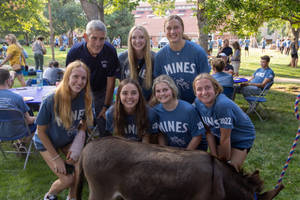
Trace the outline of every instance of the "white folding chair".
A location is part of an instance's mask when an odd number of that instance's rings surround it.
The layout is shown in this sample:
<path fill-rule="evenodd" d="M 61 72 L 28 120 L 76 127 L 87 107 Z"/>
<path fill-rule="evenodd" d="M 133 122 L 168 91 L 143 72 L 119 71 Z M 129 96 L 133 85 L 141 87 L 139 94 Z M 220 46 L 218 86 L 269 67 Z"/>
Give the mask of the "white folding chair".
<path fill-rule="evenodd" d="M 246 97 L 245 98 L 247 101 L 249 105 L 249 107 L 247 111 L 245 112 L 248 114 L 253 113 L 253 112 L 258 116 L 261 121 L 263 121 L 265 120 L 263 116 L 267 117 L 267 110 L 265 105 L 263 104 L 268 100 L 265 98 L 267 93 L 273 84 L 273 81 L 271 81 L 267 83 L 260 94 L 256 96 L 252 96 Z"/>
<path fill-rule="evenodd" d="M 22 153 L 26 154 L 26 158 L 24 164 L 24 168 L 22 169 L 25 169 L 28 161 L 29 156 L 31 152 L 32 142 L 32 138 L 28 148 L 24 152 L 16 151 L 4 151 L 4 150 L 1 145 L 2 141 L 12 141 L 20 139 L 31 135 L 30 129 L 29 128 L 25 120 L 24 115 L 20 110 L 7 108 L 0 108 L 0 150 L 5 158 L 7 159 L 6 153 L 13 153 L 18 154 Z"/>

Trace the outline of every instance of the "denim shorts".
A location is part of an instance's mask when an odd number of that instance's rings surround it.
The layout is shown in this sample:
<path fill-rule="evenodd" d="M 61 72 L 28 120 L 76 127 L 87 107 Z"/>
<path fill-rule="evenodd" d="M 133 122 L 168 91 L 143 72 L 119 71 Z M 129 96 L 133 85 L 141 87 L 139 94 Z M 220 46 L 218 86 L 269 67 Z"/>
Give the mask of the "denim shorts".
<path fill-rule="evenodd" d="M 13 70 L 15 71 L 17 75 L 23 74 L 23 70 L 25 69 L 24 66 L 21 66 L 21 69 L 17 70 Z"/>

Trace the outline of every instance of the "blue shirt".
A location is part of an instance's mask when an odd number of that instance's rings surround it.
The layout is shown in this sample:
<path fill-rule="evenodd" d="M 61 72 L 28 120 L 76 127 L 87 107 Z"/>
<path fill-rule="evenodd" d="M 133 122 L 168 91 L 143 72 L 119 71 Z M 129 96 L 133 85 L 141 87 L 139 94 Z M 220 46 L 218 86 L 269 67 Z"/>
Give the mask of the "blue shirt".
<path fill-rule="evenodd" d="M 98 91 L 103 93 L 106 89 L 107 81 L 107 77 L 114 77 L 119 69 L 119 62 L 115 48 L 106 41 L 103 48 L 97 56 L 93 57 L 89 52 L 86 45 L 86 42 L 82 42 L 74 45 L 67 54 L 66 65 L 76 60 L 80 60 L 86 64 L 90 70 L 90 79 L 91 87 L 93 92 Z"/>
<path fill-rule="evenodd" d="M 206 131 L 195 108 L 190 104 L 182 100 L 178 100 L 178 104 L 176 108 L 172 111 L 168 111 L 164 108 L 162 104 L 159 104 L 154 107 L 154 109 L 158 115 L 158 125 L 159 129 L 166 137 L 167 141 L 167 145 L 170 146 L 186 148 L 190 142 L 193 137 L 197 136 L 202 135 L 202 139 L 205 138 L 205 133 Z"/>
<path fill-rule="evenodd" d="M 138 77 L 138 81 L 142 89 L 143 95 L 147 101 L 149 101 L 152 93 L 152 88 L 147 89 L 145 86 L 146 72 L 146 68 L 145 59 L 142 59 L 137 61 L 139 66 L 137 69 Z M 124 51 L 126 52 L 122 52 L 118 57 L 120 62 L 120 75 L 116 76 L 121 80 L 122 80 L 126 78 L 130 78 L 130 67 L 128 57 L 128 51 Z M 152 81 L 153 79 L 153 71 L 155 52 L 154 52 L 151 51 L 152 71 Z"/>
<path fill-rule="evenodd" d="M 244 44 L 245 42 L 245 47 L 249 47 L 250 41 L 249 39 L 245 39 Z"/>
<path fill-rule="evenodd" d="M 43 101 L 40 108 L 36 121 L 37 125 L 48 125 L 46 132 L 54 148 L 59 148 L 63 147 L 72 142 L 78 131 L 78 126 L 80 121 L 83 117 L 85 113 L 84 92 L 83 90 L 76 98 L 71 101 L 71 106 L 73 121 L 70 129 L 65 129 L 62 124 L 55 119 L 54 108 L 54 93 L 46 97 Z M 45 147 L 43 145 L 36 132 L 33 138 L 35 146 L 36 146 L 37 150 L 45 150 Z"/>
<path fill-rule="evenodd" d="M 137 141 L 141 141 L 142 138 L 139 138 L 138 136 L 136 124 L 135 119 L 135 115 L 127 115 L 126 120 L 125 134 L 125 138 Z M 148 133 L 153 134 L 158 133 L 157 124 L 157 119 L 158 121 L 157 115 L 151 107 L 147 107 L 147 113 L 149 122 L 149 126 Z M 113 120 L 114 106 L 111 106 L 106 112 L 106 130 L 111 133 L 113 133 L 113 127 L 114 129 Z"/>
<path fill-rule="evenodd" d="M 267 78 L 273 81 L 275 75 L 272 69 L 268 67 L 269 68 L 263 69 L 265 68 L 260 68 L 255 71 L 253 75 L 254 77 L 255 78 L 251 80 L 250 83 L 261 83 Z"/>
<path fill-rule="evenodd" d="M 219 138 L 221 137 L 220 128 L 231 129 L 231 146 L 235 148 L 245 148 L 247 149 L 252 147 L 255 137 L 255 128 L 247 114 L 242 111 L 239 106 L 236 105 L 233 101 L 228 98 L 223 94 L 219 94 L 216 98 L 215 102 L 212 107 L 208 108 L 200 101 L 196 98 L 195 103 L 196 108 L 199 112 L 204 122 L 210 129 L 212 134 Z"/>
<path fill-rule="evenodd" d="M 30 110 L 30 109 L 24 101 L 22 96 L 11 91 L 7 89 L 0 89 L 0 107 L 2 108 L 6 108 L 17 109 L 23 113 L 25 113 L 24 114 Z"/>
<path fill-rule="evenodd" d="M 229 74 L 224 72 L 218 72 L 212 75 L 220 84 L 221 85 L 224 87 L 233 87 L 234 82 L 233 79 L 232 75 Z"/>
<path fill-rule="evenodd" d="M 160 50 L 156 55 L 155 59 L 154 72 L 154 76 L 157 77 L 160 75 L 165 74 L 169 75 L 174 81 L 178 88 L 179 92 L 179 98 L 193 104 L 195 97 L 192 84 L 196 76 L 201 73 L 210 73 L 210 66 L 208 65 L 208 61 L 207 56 L 205 52 L 202 47 L 195 43 L 186 40 L 184 47 L 179 51 L 173 51 L 168 44 Z"/>

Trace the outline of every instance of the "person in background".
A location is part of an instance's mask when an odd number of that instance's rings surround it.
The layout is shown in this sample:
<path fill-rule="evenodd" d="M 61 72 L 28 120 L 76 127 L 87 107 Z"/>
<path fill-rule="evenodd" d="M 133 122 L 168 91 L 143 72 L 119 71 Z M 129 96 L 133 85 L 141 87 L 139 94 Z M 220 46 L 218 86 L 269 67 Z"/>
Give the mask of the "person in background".
<path fill-rule="evenodd" d="M 118 136 L 124 137 L 131 140 L 137 141 L 141 141 L 145 143 L 149 143 L 150 134 L 157 134 L 157 127 L 155 123 L 157 123 L 157 119 L 156 114 L 152 108 L 147 106 L 140 87 L 138 81 L 131 79 L 125 79 L 121 81 L 118 87 L 115 104 L 109 108 L 106 112 L 106 130 L 111 134 Z"/>
<path fill-rule="evenodd" d="M 12 84 L 12 80 L 9 71 L 6 69 L 0 69 L 0 106 L 1 108 L 12 109 L 16 109 L 24 113 L 24 117 L 26 122 L 29 126 L 30 132 L 33 133 L 36 129 L 36 125 L 34 124 L 35 118 L 26 103 L 24 102 L 23 97 L 9 90 L 10 89 Z M 14 147 L 19 151 L 27 151 L 26 149 L 26 145 L 30 140 L 32 136 L 28 136 L 30 137 L 19 139 L 15 144 L 14 142 Z M 5 129 L 8 125 L 9 126 L 9 122 L 5 122 L 4 124 L 1 124 L 1 128 Z"/>
<path fill-rule="evenodd" d="M 199 148 L 200 150 L 207 151 L 207 144 L 205 138 L 205 133 L 206 131 L 203 124 L 200 119 L 200 118 L 193 105 L 192 105 L 185 101 L 177 99 L 178 90 L 172 78 L 166 75 L 161 75 L 154 80 L 153 89 L 153 93 L 156 100 L 159 104 L 155 105 L 154 109 L 158 116 L 158 126 L 160 133 L 158 139 L 160 145 L 164 145 L 176 147 L 185 148 L 189 150 L 194 150 Z"/>
<path fill-rule="evenodd" d="M 230 164 L 238 171 L 240 170 L 254 142 L 255 136 L 255 128 L 247 114 L 237 105 L 223 94 L 222 93 L 222 86 L 210 75 L 205 73 L 197 76 L 193 82 L 193 86 L 196 96 L 195 105 L 202 118 L 202 120 L 209 130 L 208 130 L 206 135 L 210 152 L 214 156 Z"/>
<path fill-rule="evenodd" d="M 291 44 L 291 67 L 297 68 L 295 67 L 297 67 L 298 59 L 298 52 L 299 46 L 297 44 L 296 38 L 294 38 L 292 43 Z"/>
<path fill-rule="evenodd" d="M 184 27 L 183 20 L 179 16 L 175 15 L 171 15 L 166 19 L 164 24 L 164 28 L 169 44 L 165 46 L 157 53 L 155 58 L 154 73 L 154 77 L 164 74 L 169 75 L 173 79 L 177 86 L 179 90 L 179 98 L 188 102 L 192 104 L 195 98 L 192 87 L 192 82 L 199 73 L 210 73 L 210 67 L 208 63 L 207 55 L 203 48 L 197 44 L 188 40 L 187 36 L 184 33 Z"/>
<path fill-rule="evenodd" d="M 38 36 L 36 40 L 32 45 L 32 49 L 34 54 L 35 65 L 35 69 L 36 71 L 40 69 L 42 72 L 43 70 L 44 58 L 44 54 L 46 54 L 46 50 L 43 41 L 44 41 L 44 37 L 42 36 Z"/>
<path fill-rule="evenodd" d="M 230 63 L 230 57 L 231 57 L 233 53 L 232 49 L 229 45 L 229 41 L 228 39 L 224 39 L 223 43 L 223 47 L 220 49 L 219 53 L 225 53 L 227 57 L 227 63 Z"/>
<path fill-rule="evenodd" d="M 231 65 L 227 62 L 228 60 L 228 58 L 226 54 L 222 52 L 223 53 L 219 53 L 217 57 L 218 58 L 222 58 L 224 61 L 226 65 L 224 69 L 224 72 L 229 73 L 227 74 L 233 75 L 234 73 L 234 69 L 232 65 Z"/>
<path fill-rule="evenodd" d="M 112 102 L 113 98 L 113 94 L 115 86 L 115 80 L 116 76 L 120 69 L 120 66 L 116 50 L 111 44 L 105 41 L 107 31 L 106 27 L 102 21 L 98 20 L 91 20 L 86 27 L 86 33 L 84 33 L 84 37 L 85 41 L 75 44 L 70 50 L 67 55 L 66 62 L 67 65 L 72 62 L 76 60 L 80 60 L 85 63 L 88 67 L 90 71 L 90 82 L 94 100 L 95 106 L 97 127 L 100 134 L 105 133 L 105 112 L 110 106 Z M 101 137 L 106 135 L 100 135 Z"/>
<path fill-rule="evenodd" d="M 119 58 L 121 68 L 120 73 L 121 71 L 120 79 L 122 80 L 126 78 L 130 78 L 134 80 L 137 80 L 142 88 L 144 98 L 149 101 L 151 96 L 152 90 L 153 75 L 153 71 L 155 52 L 151 51 L 149 34 L 146 29 L 142 26 L 135 26 L 129 31 L 128 42 L 128 50 L 122 53 L 118 56 Z"/>
<path fill-rule="evenodd" d="M 249 51 L 250 41 L 248 37 L 246 37 L 244 41 L 245 47 L 245 58 L 246 56 L 246 51 L 249 57 Z"/>
<path fill-rule="evenodd" d="M 262 51 L 263 54 L 265 52 L 266 44 L 266 39 L 263 37 L 261 41 Z"/>
<path fill-rule="evenodd" d="M 234 51 L 233 55 L 231 59 L 231 63 L 233 67 L 234 74 L 235 76 L 239 76 L 239 71 L 241 60 L 241 49 L 239 43 L 236 41 L 232 44 Z"/>
<path fill-rule="evenodd" d="M 59 68 L 59 63 L 56 61 L 51 61 L 49 64 L 48 68 L 44 71 L 43 76 L 43 78 L 47 79 L 49 81 L 50 85 L 56 85 L 56 82 L 60 82 L 63 76 L 64 71 L 63 70 Z"/>
<path fill-rule="evenodd" d="M 217 39 L 218 45 L 218 50 L 220 50 L 222 48 L 223 44 L 223 39 L 222 41 L 221 37 L 218 37 L 218 41 Z"/>
<path fill-rule="evenodd" d="M 244 97 L 252 96 L 255 95 L 259 95 L 262 91 L 266 84 L 274 80 L 275 75 L 273 71 L 269 66 L 270 61 L 270 57 L 266 55 L 261 57 L 261 68 L 257 69 L 247 82 L 241 84 L 240 93 L 242 93 Z"/>
<path fill-rule="evenodd" d="M 7 34 L 5 38 L 8 45 L 9 45 L 7 49 L 7 54 L 4 60 L 0 63 L 0 67 L 2 67 L 5 63 L 9 61 L 9 63 L 12 68 L 14 72 L 12 78 L 13 76 L 13 80 L 17 77 L 22 87 L 26 86 L 26 82 L 25 84 L 23 73 L 22 70 L 24 70 L 24 68 L 22 60 L 24 55 L 22 53 L 22 47 L 17 40 L 16 36 L 13 34 Z"/>
<path fill-rule="evenodd" d="M 232 87 L 233 89 L 233 85 L 234 83 L 232 75 L 229 74 L 224 72 L 225 65 L 226 65 L 224 60 L 221 58 L 216 58 L 212 60 L 212 67 L 214 72 L 215 73 L 211 76 L 216 79 L 221 86 L 226 87 Z"/>
<path fill-rule="evenodd" d="M 86 127 L 85 123 L 89 126 L 93 126 L 92 95 L 90 89 L 90 75 L 89 70 L 83 62 L 79 61 L 76 61 L 69 64 L 67 68 L 61 84 L 57 88 L 55 92 L 47 96 L 43 101 L 36 119 L 37 127 L 37 131 L 33 138 L 35 146 L 51 170 L 58 178 L 51 186 L 49 190 L 45 195 L 44 200 L 57 200 L 57 195 L 64 190 L 70 188 L 67 199 L 70 200 L 76 198 L 75 189 L 75 179 L 77 170 L 74 170 L 74 164 L 76 168 L 76 162 L 69 158 L 70 147 L 75 137 L 79 134 L 85 133 Z M 61 151 L 66 156 L 68 160 L 65 160 L 60 154 Z"/>
<path fill-rule="evenodd" d="M 213 41 L 211 36 L 209 36 L 208 47 L 208 56 L 212 56 L 213 50 L 214 41 Z"/>

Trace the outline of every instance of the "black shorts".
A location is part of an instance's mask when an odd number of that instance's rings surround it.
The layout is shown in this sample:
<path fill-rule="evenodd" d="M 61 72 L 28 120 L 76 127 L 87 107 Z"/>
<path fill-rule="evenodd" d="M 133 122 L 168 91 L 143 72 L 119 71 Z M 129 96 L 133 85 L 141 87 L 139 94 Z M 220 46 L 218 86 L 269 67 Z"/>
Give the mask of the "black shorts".
<path fill-rule="evenodd" d="M 249 49 L 249 47 L 245 47 L 245 50 L 248 51 Z"/>
<path fill-rule="evenodd" d="M 297 59 L 298 59 L 298 53 L 294 53 L 296 54 L 291 54 L 291 57 Z"/>

